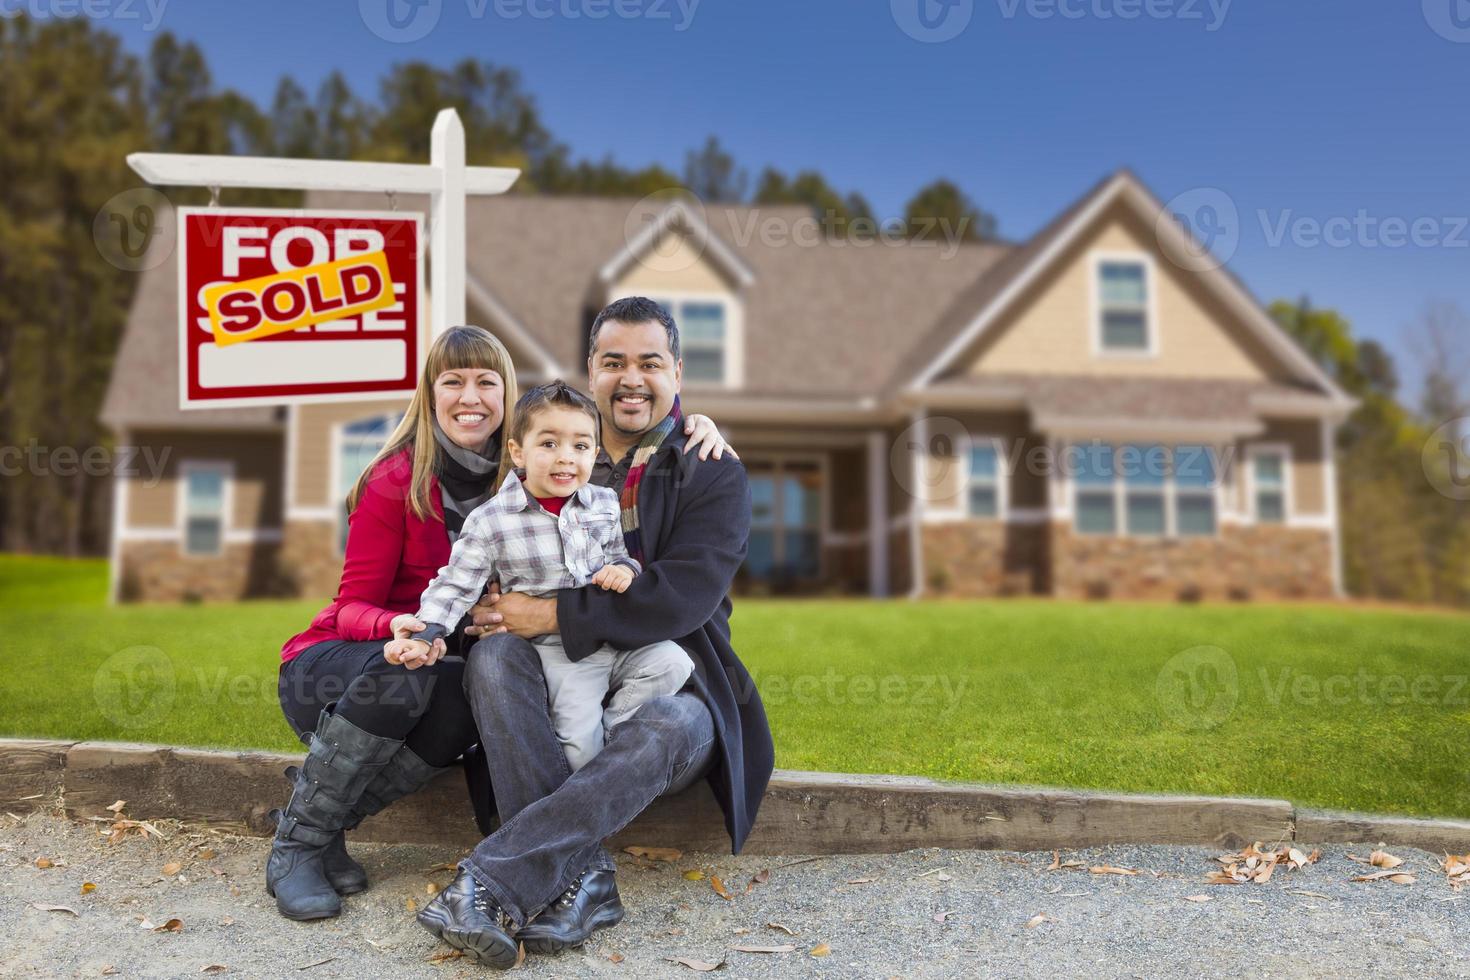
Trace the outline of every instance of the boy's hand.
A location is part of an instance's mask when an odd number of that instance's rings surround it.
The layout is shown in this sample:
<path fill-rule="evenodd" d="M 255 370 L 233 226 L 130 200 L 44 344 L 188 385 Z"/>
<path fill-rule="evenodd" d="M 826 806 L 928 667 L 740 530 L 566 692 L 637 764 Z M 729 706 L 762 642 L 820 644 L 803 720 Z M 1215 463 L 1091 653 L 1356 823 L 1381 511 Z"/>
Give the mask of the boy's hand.
<path fill-rule="evenodd" d="M 432 645 L 422 640 L 412 639 L 395 639 L 387 642 L 384 649 L 385 659 L 390 663 L 400 665 L 410 670 L 426 665 L 435 663 L 447 651 L 442 639 L 436 639 Z"/>
<path fill-rule="evenodd" d="M 623 593 L 633 581 L 635 576 L 633 570 L 625 565 L 617 564 L 604 565 L 592 578 L 592 582 L 605 590 Z"/>

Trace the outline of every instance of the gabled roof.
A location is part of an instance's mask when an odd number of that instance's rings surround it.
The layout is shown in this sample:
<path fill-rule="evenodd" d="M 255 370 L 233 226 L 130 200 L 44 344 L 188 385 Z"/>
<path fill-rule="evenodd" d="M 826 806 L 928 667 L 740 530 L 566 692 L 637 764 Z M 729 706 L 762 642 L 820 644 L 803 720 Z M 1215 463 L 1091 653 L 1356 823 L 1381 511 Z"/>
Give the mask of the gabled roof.
<path fill-rule="evenodd" d="M 691 239 L 695 247 L 708 255 L 713 264 L 739 288 L 748 287 L 755 277 L 749 266 L 719 237 L 711 234 L 698 201 L 691 203 L 683 197 L 675 197 L 655 213 L 647 216 L 654 218 L 599 270 L 598 279 L 606 286 L 611 286 L 623 277 L 631 267 L 662 241 L 666 235 L 675 234 Z M 627 235 L 627 222 L 625 218 L 625 239 Z"/>
<path fill-rule="evenodd" d="M 1159 246 L 1168 254 L 1183 256 L 1200 254 L 1201 245 L 1165 212 L 1164 206 L 1130 171 L 1121 170 L 1096 185 L 1023 246 L 965 292 L 900 367 L 892 382 L 916 393 L 957 364 L 957 359 L 987 331 L 1025 290 L 1057 262 L 1071 244 L 1102 220 L 1108 208 L 1117 202 L 1131 208 L 1160 236 Z M 1192 271 L 1197 281 L 1213 291 L 1294 375 L 1309 382 L 1340 407 L 1350 407 L 1355 402 L 1282 330 L 1233 274 L 1221 266 L 1211 263 Z"/>

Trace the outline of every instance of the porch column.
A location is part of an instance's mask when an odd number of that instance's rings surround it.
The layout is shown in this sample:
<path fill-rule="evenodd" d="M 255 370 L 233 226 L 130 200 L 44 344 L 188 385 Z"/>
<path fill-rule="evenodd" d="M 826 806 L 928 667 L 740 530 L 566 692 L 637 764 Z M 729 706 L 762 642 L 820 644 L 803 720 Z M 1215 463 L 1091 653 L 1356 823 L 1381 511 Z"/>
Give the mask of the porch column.
<path fill-rule="evenodd" d="M 887 439 L 882 431 L 871 431 L 868 435 L 867 459 L 868 523 L 868 550 L 870 593 L 872 597 L 883 598 L 889 595 L 889 562 L 887 450 Z"/>

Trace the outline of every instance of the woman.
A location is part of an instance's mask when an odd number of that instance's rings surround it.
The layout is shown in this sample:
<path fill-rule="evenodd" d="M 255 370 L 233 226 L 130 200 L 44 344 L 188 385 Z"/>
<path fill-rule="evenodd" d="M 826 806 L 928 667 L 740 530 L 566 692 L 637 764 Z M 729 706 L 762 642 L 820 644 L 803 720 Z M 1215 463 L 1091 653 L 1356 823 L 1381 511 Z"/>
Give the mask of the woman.
<path fill-rule="evenodd" d="M 276 811 L 277 832 L 266 870 L 267 888 L 282 914 L 293 919 L 325 918 L 340 913 L 340 897 L 367 888 L 366 873 L 346 852 L 343 833 L 397 799 L 423 787 L 479 739 L 462 688 L 464 659 L 450 656 L 413 669 L 384 658 L 394 616 L 418 610 L 420 594 L 449 557 L 452 544 L 469 513 L 498 489 L 509 462 L 501 453 L 501 432 L 518 397 L 513 365 L 503 344 L 479 327 L 459 325 L 435 339 L 404 418 L 349 494 L 349 532 L 339 593 L 305 630 L 284 644 L 278 692 L 287 722 L 310 747 L 304 764 L 286 771 L 294 787 L 284 812 Z M 710 419 L 690 415 L 686 428 L 703 458 L 726 448 Z M 462 628 L 450 640 L 451 653 L 463 638 Z"/>

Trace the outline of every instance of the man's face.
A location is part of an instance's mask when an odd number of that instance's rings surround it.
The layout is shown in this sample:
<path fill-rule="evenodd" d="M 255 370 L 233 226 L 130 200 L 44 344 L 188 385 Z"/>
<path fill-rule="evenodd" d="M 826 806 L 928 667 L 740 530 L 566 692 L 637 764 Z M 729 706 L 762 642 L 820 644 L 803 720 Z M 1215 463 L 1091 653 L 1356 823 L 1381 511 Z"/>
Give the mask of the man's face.
<path fill-rule="evenodd" d="M 627 439 L 641 436 L 667 416 L 680 389 L 682 364 L 673 357 L 664 328 L 658 322 L 627 323 L 608 321 L 603 324 L 597 336 L 596 348 L 589 358 L 589 386 L 605 424 Z"/>

